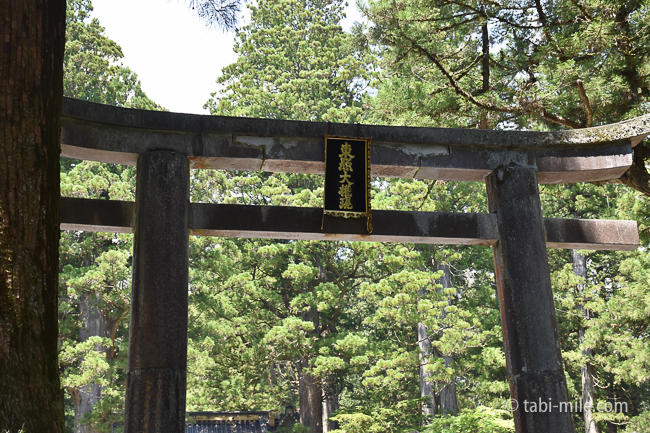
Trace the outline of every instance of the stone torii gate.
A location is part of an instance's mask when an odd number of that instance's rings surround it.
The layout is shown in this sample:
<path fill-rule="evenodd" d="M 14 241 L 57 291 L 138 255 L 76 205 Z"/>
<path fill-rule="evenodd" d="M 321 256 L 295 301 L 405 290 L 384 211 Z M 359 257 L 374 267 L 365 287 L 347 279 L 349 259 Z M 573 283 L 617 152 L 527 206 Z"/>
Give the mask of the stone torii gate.
<path fill-rule="evenodd" d="M 61 230 L 135 232 L 128 373 L 124 432 L 184 432 L 187 352 L 188 235 L 261 238 L 370 241 L 493 246 L 494 258 L 511 397 L 519 403 L 514 415 L 517 433 L 565 433 L 574 430 L 570 411 L 525 412 L 523 401 L 542 401 L 556 404 L 569 401 L 562 363 L 546 248 L 633 250 L 640 244 L 635 221 L 559 219 L 542 218 L 538 183 L 570 183 L 618 179 L 632 164 L 632 148 L 650 133 L 650 115 L 613 125 L 572 131 L 534 132 L 373 126 L 206 116 L 124 109 L 68 99 L 63 104 L 62 131 L 62 156 L 109 163 L 137 165 L 136 202 L 61 198 Z M 490 213 L 373 211 L 373 233 L 368 235 L 365 219 L 326 218 L 321 229 L 323 209 L 189 203 L 189 170 L 202 168 L 324 174 L 324 136 L 372 137 L 372 176 L 486 182 Z"/>

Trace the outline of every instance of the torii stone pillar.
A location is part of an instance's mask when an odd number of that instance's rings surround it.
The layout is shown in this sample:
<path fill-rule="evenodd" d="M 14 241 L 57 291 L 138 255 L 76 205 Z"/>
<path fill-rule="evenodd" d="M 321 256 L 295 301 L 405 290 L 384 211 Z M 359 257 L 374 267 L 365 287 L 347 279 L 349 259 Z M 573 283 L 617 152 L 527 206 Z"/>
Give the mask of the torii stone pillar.
<path fill-rule="evenodd" d="M 137 169 L 136 204 L 129 356 L 124 429 L 125 433 L 158 432 L 181 432 L 185 430 L 185 405 L 187 360 L 189 231 L 188 220 L 189 198 L 189 162 L 186 156 L 170 151 L 147 151 L 139 157 Z"/>
<path fill-rule="evenodd" d="M 546 243 L 536 172 L 531 168 L 509 165 L 496 169 L 486 180 L 490 213 L 496 213 L 499 240 L 493 248 L 508 376 L 516 431 L 528 433 L 558 433 L 574 431 L 572 415 L 565 405 L 569 400 L 563 366 L 547 256 Z"/>

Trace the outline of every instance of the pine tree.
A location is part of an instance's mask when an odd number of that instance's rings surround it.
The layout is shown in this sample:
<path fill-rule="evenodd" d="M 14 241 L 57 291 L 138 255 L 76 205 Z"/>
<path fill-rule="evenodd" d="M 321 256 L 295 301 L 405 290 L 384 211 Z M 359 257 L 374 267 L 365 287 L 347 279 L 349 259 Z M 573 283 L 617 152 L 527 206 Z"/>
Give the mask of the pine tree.
<path fill-rule="evenodd" d="M 356 45 L 356 39 L 342 30 L 339 22 L 343 17 L 343 0 L 261 0 L 248 6 L 251 12 L 251 22 L 237 31 L 234 50 L 239 56 L 236 62 L 224 68 L 217 82 L 226 86 L 223 91 L 214 93 L 206 105 L 212 114 L 251 117 L 316 121 L 357 122 L 361 115 L 361 98 L 366 88 L 368 79 L 368 67 L 363 51 Z"/>
<path fill-rule="evenodd" d="M 514 127 L 541 130 L 588 127 L 616 122 L 643 114 L 650 96 L 648 39 L 650 35 L 650 17 L 647 1 L 615 2 L 605 0 L 569 1 L 519 0 L 501 2 L 428 0 L 371 0 L 365 12 L 374 24 L 372 35 L 384 48 L 383 65 L 387 75 L 378 82 L 379 96 L 373 103 L 377 119 L 407 124 L 481 128 Z M 644 163 L 650 156 L 650 152 L 644 144 L 635 148 L 635 165 L 622 177 L 621 182 L 650 195 L 650 177 Z"/>
<path fill-rule="evenodd" d="M 73 422 L 66 417 L 67 424 L 74 424 L 75 433 L 109 431 L 114 422 L 121 423 L 124 400 L 124 382 L 128 341 L 128 325 L 130 306 L 132 235 L 68 231 L 61 234 L 60 256 L 59 319 L 61 347 L 59 357 L 59 367 L 62 373 L 62 385 L 66 392 L 66 409 L 72 412 Z M 67 160 L 70 165 L 62 165 L 61 182 L 61 194 L 65 197 L 100 199 L 107 195 L 113 199 L 130 201 L 134 200 L 135 182 L 135 167 L 114 166 L 95 162 Z"/>
<path fill-rule="evenodd" d="M 130 264 L 132 236 L 106 233 L 62 232 L 59 252 L 60 277 L 59 294 L 59 306 L 60 342 L 59 367 L 62 372 L 62 384 L 66 392 L 66 411 L 73 414 L 66 417 L 66 424 L 74 424 L 75 432 L 80 433 L 110 429 L 114 422 L 120 422 L 124 398 L 123 380 L 128 342 L 128 316 L 130 305 Z M 72 0 L 67 3 L 66 47 L 64 54 L 64 96 L 117 106 L 142 109 L 162 109 L 153 101 L 142 91 L 137 75 L 119 62 L 123 56 L 120 46 L 107 37 L 98 20 L 90 16 L 93 10 L 91 0 Z M 123 200 L 133 201 L 135 188 L 135 167 L 127 167 L 61 158 L 61 195 L 65 197 Z"/>

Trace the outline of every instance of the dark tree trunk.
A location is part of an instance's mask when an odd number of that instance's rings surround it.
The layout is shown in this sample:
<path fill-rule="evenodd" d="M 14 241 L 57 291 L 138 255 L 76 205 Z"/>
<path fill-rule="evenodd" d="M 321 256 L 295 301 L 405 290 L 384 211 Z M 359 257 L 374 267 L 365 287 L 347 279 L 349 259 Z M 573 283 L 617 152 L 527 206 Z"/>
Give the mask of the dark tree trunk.
<path fill-rule="evenodd" d="M 455 382 L 445 383 L 440 393 L 440 414 L 447 414 L 456 415 L 458 412 L 458 408 L 456 386 Z M 453 356 L 442 356 L 445 366 L 449 367 L 453 361 Z"/>
<path fill-rule="evenodd" d="M 437 411 L 437 407 L 433 390 L 431 373 L 424 370 L 432 351 L 430 340 L 429 340 L 427 327 L 422 323 L 418 323 L 418 341 L 420 352 L 420 396 L 426 398 L 426 403 L 423 403 L 421 413 L 424 416 L 431 416 L 435 415 Z"/>
<path fill-rule="evenodd" d="M 332 413 L 339 409 L 338 399 L 338 395 L 331 392 L 327 392 L 324 388 L 323 393 L 323 433 L 327 433 L 332 431 L 338 429 L 338 423 L 333 421 L 328 421 L 332 415 Z"/>
<path fill-rule="evenodd" d="M 454 415 L 458 413 L 458 408 L 456 388 L 456 383 L 451 382 L 444 384 L 444 385 L 440 392 L 440 413 L 445 414 L 452 414 Z M 444 290 L 452 287 L 451 282 L 451 274 L 450 267 L 447 263 L 438 265 L 438 269 L 443 271 L 443 275 L 441 279 L 441 284 Z M 453 356 L 437 355 L 443 358 L 446 367 L 449 367 L 453 361 Z M 451 305 L 451 301 L 448 297 L 447 301 L 448 305 Z"/>
<path fill-rule="evenodd" d="M 80 341 L 84 341 L 93 336 L 110 337 L 111 329 L 110 323 L 108 323 L 100 308 L 101 296 L 99 293 L 84 293 L 81 297 L 80 307 L 82 313 L 81 318 Z M 101 399 L 103 391 L 103 387 L 97 384 L 89 384 L 83 386 L 71 393 L 73 398 L 74 418 L 75 433 L 90 433 L 94 430 L 87 425 L 82 424 L 81 420 L 84 415 L 91 412 L 95 404 Z M 94 350 L 105 354 L 107 350 L 104 345 L 98 345 Z"/>
<path fill-rule="evenodd" d="M 308 362 L 305 358 L 298 362 L 299 384 L 299 409 L 300 423 L 310 428 L 310 433 L 323 433 L 323 392 L 321 379 L 313 376 L 305 372 L 305 368 L 308 367 Z M 306 312 L 303 318 L 314 323 L 316 331 L 319 326 L 318 313 L 313 310 Z"/>
<path fill-rule="evenodd" d="M 63 432 L 63 410 L 57 362 L 57 339 L 58 333 L 57 310 L 58 281 L 59 197 L 60 118 L 62 95 L 62 68 L 66 9 L 64 0 L 3 0 L 0 4 L 0 32 L 3 38 L 0 48 L 0 147 L 0 281 L 0 429 L 13 432 L 22 428 L 26 432 Z"/>
<path fill-rule="evenodd" d="M 306 362 L 301 366 L 299 380 L 299 412 L 301 424 L 311 428 L 311 433 L 323 433 L 323 405 L 322 388 L 320 379 L 304 372 L 304 366 L 306 366 Z"/>
<path fill-rule="evenodd" d="M 488 25 L 487 20 L 482 26 L 482 89 L 482 93 L 488 92 L 490 87 L 490 67 L 489 36 Z"/>
<path fill-rule="evenodd" d="M 593 378 L 594 372 L 593 366 L 588 361 L 581 368 L 582 392 L 583 413 L 585 424 L 585 433 L 599 433 L 597 425 L 593 417 L 594 393 L 595 395 Z M 575 275 L 582 277 L 586 281 L 587 276 L 586 269 L 586 258 L 576 250 L 572 250 L 573 268 Z M 579 345 L 583 344 L 585 329 L 581 325 L 578 331 Z M 583 317 L 587 318 L 588 313 L 583 304 L 579 304 L 578 309 Z M 592 349 L 583 349 L 582 353 L 589 358 L 593 355 Z M 586 284 L 580 284 L 578 287 L 579 296 L 584 293 Z"/>

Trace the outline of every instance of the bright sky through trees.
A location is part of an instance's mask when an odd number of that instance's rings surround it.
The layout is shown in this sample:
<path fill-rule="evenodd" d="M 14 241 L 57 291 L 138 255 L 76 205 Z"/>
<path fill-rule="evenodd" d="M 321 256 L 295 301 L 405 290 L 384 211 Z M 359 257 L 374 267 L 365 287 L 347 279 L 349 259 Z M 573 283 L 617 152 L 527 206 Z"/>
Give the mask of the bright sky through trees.
<path fill-rule="evenodd" d="M 123 63 L 138 73 L 144 91 L 150 98 L 170 111 L 203 114 L 209 114 L 202 107 L 218 87 L 215 82 L 223 67 L 234 62 L 236 58 L 232 50 L 234 33 L 223 33 L 220 29 L 208 28 L 183 1 L 147 0 L 92 0 L 94 11 L 91 16 L 97 18 L 106 30 L 106 35 L 120 45 L 124 54 Z M 342 25 L 347 31 L 354 21 L 361 21 L 361 14 L 352 0 L 346 10 L 347 17 Z M 245 17 L 249 11 L 243 6 Z"/>

